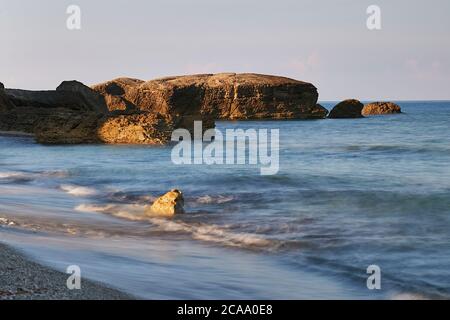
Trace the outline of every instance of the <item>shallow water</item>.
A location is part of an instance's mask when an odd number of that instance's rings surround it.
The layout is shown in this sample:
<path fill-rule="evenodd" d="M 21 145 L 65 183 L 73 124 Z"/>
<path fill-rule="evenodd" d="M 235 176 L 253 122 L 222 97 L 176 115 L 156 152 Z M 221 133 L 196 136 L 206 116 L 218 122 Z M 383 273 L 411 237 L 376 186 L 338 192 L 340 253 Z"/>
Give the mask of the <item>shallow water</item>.
<path fill-rule="evenodd" d="M 35 144 L 30 137 L 0 136 L 0 218 L 7 218 L 0 230 L 1 239 L 16 246 L 42 262 L 63 270 L 70 264 L 79 264 L 84 275 L 146 298 L 249 298 L 393 298 L 397 297 L 436 298 L 450 297 L 450 102 L 400 102 L 405 114 L 358 119 L 307 121 L 219 122 L 217 128 L 280 128 L 280 172 L 274 176 L 261 176 L 257 166 L 174 166 L 170 159 L 171 147 L 125 146 L 44 146 Z M 170 220 L 144 217 L 144 209 L 154 198 L 175 187 L 185 192 L 187 213 Z M 380 266 L 382 273 L 382 290 L 368 291 L 366 268 L 373 264 Z"/>

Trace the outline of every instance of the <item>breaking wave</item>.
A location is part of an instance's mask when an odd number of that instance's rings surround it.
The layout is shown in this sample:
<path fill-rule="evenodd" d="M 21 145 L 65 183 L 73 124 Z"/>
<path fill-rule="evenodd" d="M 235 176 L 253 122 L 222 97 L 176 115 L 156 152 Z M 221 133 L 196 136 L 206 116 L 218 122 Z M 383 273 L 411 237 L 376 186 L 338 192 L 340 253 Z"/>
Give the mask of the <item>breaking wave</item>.
<path fill-rule="evenodd" d="M 235 198 L 232 196 L 212 196 L 206 195 L 204 196 L 198 197 L 196 200 L 197 203 L 204 204 L 221 204 L 229 202 L 234 200 Z"/>
<path fill-rule="evenodd" d="M 212 224 L 200 223 L 189 223 L 182 221 L 170 219 L 146 216 L 145 213 L 146 206 L 135 204 L 124 205 L 108 204 L 104 205 L 88 204 L 81 204 L 74 208 L 79 212 L 86 212 L 108 214 L 118 218 L 134 221 L 140 221 L 149 222 L 153 227 L 150 231 L 166 233 L 180 233 L 190 235 L 193 239 L 207 242 L 221 244 L 227 246 L 247 248 L 262 248 L 268 250 L 276 249 L 282 245 L 280 241 L 265 238 L 259 235 L 248 233 L 242 233 L 230 231 L 228 226 L 221 226 Z"/>
<path fill-rule="evenodd" d="M 25 182 L 30 181 L 35 179 L 35 175 L 21 172 L 0 172 L 0 182 L 4 181 L 5 182 Z"/>
<path fill-rule="evenodd" d="M 159 229 L 159 230 L 167 232 L 182 232 L 191 234 L 193 239 L 209 242 L 217 243 L 228 246 L 252 248 L 256 247 L 268 249 L 269 250 L 278 247 L 278 241 L 270 240 L 257 235 L 246 233 L 238 233 L 227 230 L 226 227 L 210 224 L 198 223 L 200 224 L 191 224 L 159 218 L 149 218 L 149 221 Z"/>
<path fill-rule="evenodd" d="M 75 196 L 81 196 L 79 197 L 88 196 L 92 196 L 98 194 L 97 190 L 92 188 L 74 185 L 62 185 L 61 184 L 60 189 L 69 194 Z"/>
<path fill-rule="evenodd" d="M 10 219 L 2 217 L 0 217 L 0 226 L 15 226 L 16 224 L 16 222 Z"/>
<path fill-rule="evenodd" d="M 11 171 L 7 172 L 0 172 L 0 182 L 27 182 L 42 178 L 65 178 L 70 174 L 66 171 L 62 170 L 60 171 L 54 171 L 32 172 Z"/>

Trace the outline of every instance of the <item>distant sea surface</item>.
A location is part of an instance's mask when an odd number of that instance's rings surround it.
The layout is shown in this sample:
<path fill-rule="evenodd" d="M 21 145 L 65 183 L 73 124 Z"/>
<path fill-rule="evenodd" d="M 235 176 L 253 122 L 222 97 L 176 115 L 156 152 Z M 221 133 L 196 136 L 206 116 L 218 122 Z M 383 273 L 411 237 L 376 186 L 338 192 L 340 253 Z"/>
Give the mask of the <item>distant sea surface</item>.
<path fill-rule="evenodd" d="M 171 163 L 171 147 L 87 145 L 73 146 L 45 146 L 37 144 L 29 137 L 0 135 L 0 240 L 18 248 L 40 262 L 63 271 L 70 265 L 80 265 L 82 276 L 96 280 L 143 298 L 164 299 L 249 299 L 342 298 L 347 299 L 450 298 L 450 102 L 399 102 L 404 114 L 340 120 L 292 121 L 218 122 L 217 128 L 265 128 L 280 129 L 280 172 L 275 176 L 261 176 L 258 166 L 242 165 L 221 166 L 191 165 L 177 166 Z M 143 215 L 146 205 L 172 188 L 179 188 L 185 193 L 187 213 L 171 219 L 147 218 Z M 368 265 L 378 265 L 381 270 L 381 290 L 369 290 L 366 285 Z M 329 110 L 335 103 L 323 103 Z"/>

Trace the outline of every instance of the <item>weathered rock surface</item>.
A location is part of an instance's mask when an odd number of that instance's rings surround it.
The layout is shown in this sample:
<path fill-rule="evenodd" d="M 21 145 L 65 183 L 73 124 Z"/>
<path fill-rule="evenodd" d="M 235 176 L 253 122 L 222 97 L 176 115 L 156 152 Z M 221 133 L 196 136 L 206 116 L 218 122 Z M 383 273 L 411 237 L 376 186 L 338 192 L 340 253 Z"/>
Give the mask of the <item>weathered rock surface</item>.
<path fill-rule="evenodd" d="M 92 113 L 103 115 L 109 114 L 109 111 L 103 97 L 98 93 L 79 82 L 75 81 L 64 81 L 56 90 L 44 91 L 33 91 L 14 89 L 4 89 L 5 97 L 11 102 L 12 107 L 8 108 L 7 113 L 0 116 L 0 130 L 13 131 L 20 131 L 30 133 L 34 133 L 37 126 L 43 123 L 47 123 L 49 119 L 67 117 L 65 121 L 72 122 L 72 117 L 79 118 Z"/>
<path fill-rule="evenodd" d="M 79 82 L 75 81 L 64 81 L 56 90 L 42 91 L 34 91 L 15 89 L 6 89 L 5 92 L 15 106 L 20 107 L 47 108 L 59 108 L 72 110 L 76 111 L 95 112 L 104 114 L 109 112 L 103 97 L 93 90 Z"/>
<path fill-rule="evenodd" d="M 153 216 L 163 216 L 170 217 L 176 214 L 180 214 L 184 213 L 184 198 L 182 192 L 176 189 L 173 189 L 167 193 L 156 200 L 152 205 L 146 212 L 146 215 Z"/>
<path fill-rule="evenodd" d="M 328 117 L 336 119 L 337 118 L 361 118 L 363 117 L 362 112 L 362 110 L 364 106 L 360 101 L 353 99 L 348 99 L 350 100 L 345 100 L 337 104 L 331 111 Z"/>
<path fill-rule="evenodd" d="M 37 142 L 45 144 L 70 144 L 93 143 L 122 144 L 164 144 L 170 141 L 172 131 L 174 130 L 172 123 L 166 118 L 158 114 L 149 114 L 151 113 L 128 115 L 117 115 L 105 116 L 95 113 L 87 114 L 68 114 L 64 115 L 60 114 L 49 117 L 35 128 L 35 135 Z"/>
<path fill-rule="evenodd" d="M 322 119 L 326 117 L 329 113 L 329 111 L 324 107 L 320 104 L 316 104 L 316 107 L 314 111 L 312 112 L 315 114 L 320 114 L 320 118 L 318 115 L 317 119 Z"/>
<path fill-rule="evenodd" d="M 390 102 L 374 102 L 372 103 L 366 104 L 362 110 L 362 114 L 365 116 L 373 115 L 377 115 L 396 114 L 401 113 L 401 107 L 398 105 L 394 103 Z"/>
<path fill-rule="evenodd" d="M 168 77 L 145 82 L 137 79 L 121 78 L 93 86 L 92 89 L 106 96 L 112 96 L 117 98 L 108 98 L 108 104 L 109 110 L 126 110 L 135 108 L 144 111 L 158 112 L 172 116 L 176 127 L 189 127 L 193 120 L 203 120 L 205 129 L 209 126 L 205 122 L 212 122 L 217 119 L 228 120 L 240 119 L 244 120 L 259 119 L 309 119 L 326 118 L 327 109 L 316 106 L 318 95 L 317 90 L 312 84 L 282 77 L 254 74 L 245 74 L 225 73 L 223 74 L 209 74 L 173 77 Z"/>

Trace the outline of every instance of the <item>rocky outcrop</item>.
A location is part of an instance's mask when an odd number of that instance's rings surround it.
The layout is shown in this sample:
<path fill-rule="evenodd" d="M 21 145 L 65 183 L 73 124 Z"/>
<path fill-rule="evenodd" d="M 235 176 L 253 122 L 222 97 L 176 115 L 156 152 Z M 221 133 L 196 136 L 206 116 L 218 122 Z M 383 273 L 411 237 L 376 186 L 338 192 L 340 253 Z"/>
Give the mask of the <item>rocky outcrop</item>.
<path fill-rule="evenodd" d="M 102 121 L 98 128 L 97 133 L 99 138 L 103 143 L 116 144 L 155 144 L 157 145 L 169 143 L 174 126 L 170 119 L 159 114 L 143 113 L 145 114 L 126 115 L 112 116 Z"/>
<path fill-rule="evenodd" d="M 365 116 L 373 115 L 377 115 L 396 114 L 401 113 L 401 107 L 398 105 L 394 103 L 390 102 L 374 102 L 372 103 L 366 104 L 362 110 L 362 114 Z"/>
<path fill-rule="evenodd" d="M 318 96 L 317 90 L 312 84 L 291 79 L 266 75 L 225 73 L 161 78 L 145 82 L 137 79 L 121 78 L 93 86 L 90 88 L 77 81 L 64 81 L 56 90 L 44 91 L 33 91 L 14 89 L 0 90 L 0 130 L 19 131 L 36 134 L 37 140 L 42 143 L 164 143 L 168 141 L 167 132 L 179 128 L 184 128 L 193 132 L 194 121 L 201 120 L 203 131 L 214 128 L 216 120 L 290 119 L 321 119 L 326 117 L 328 111 L 320 105 L 316 105 Z"/>
<path fill-rule="evenodd" d="M 0 82 L 0 113 L 5 112 L 7 112 L 13 109 L 14 107 L 14 106 L 8 97 L 7 97 L 5 92 L 3 83 Z"/>
<path fill-rule="evenodd" d="M 93 143 L 120 144 L 149 144 L 156 145 L 165 144 L 170 141 L 172 131 L 174 130 L 173 125 L 169 120 L 158 114 L 153 114 L 147 113 L 143 114 L 103 116 L 96 113 L 91 113 L 87 114 L 60 114 L 48 117 L 45 121 L 38 125 L 35 130 L 35 135 L 37 142 L 45 144 L 70 144 Z"/>
<path fill-rule="evenodd" d="M 245 74 L 225 73 L 223 74 L 209 74 L 173 77 L 168 77 L 145 82 L 137 79 L 122 78 L 93 86 L 91 88 L 107 97 L 109 110 L 128 110 L 138 109 L 142 111 L 153 112 L 170 115 L 176 127 L 190 127 L 194 120 L 203 120 L 204 128 L 209 128 L 208 124 L 217 119 L 225 120 L 280 119 L 318 119 L 326 117 L 327 112 L 325 108 L 316 106 L 318 95 L 317 90 L 312 84 L 282 77 L 254 74 Z"/>
<path fill-rule="evenodd" d="M 18 107 L 28 107 L 46 109 L 53 109 L 57 108 L 83 112 L 93 112 L 105 114 L 109 111 L 103 97 L 93 90 L 79 82 L 75 81 L 64 81 L 56 90 L 42 91 L 34 91 L 15 89 L 5 89 L 7 95 L 14 105 Z"/>
<path fill-rule="evenodd" d="M 350 100 L 345 100 L 336 105 L 331 111 L 328 117 L 331 118 L 335 119 L 340 118 L 361 118 L 363 117 L 362 112 L 362 110 L 364 106 L 360 101 L 353 99 L 348 99 Z"/>
<path fill-rule="evenodd" d="M 173 189 L 167 193 L 156 200 L 152 205 L 146 212 L 146 215 L 151 216 L 163 216 L 170 217 L 176 214 L 180 214 L 184 213 L 184 198 L 182 192 L 176 189 Z"/>
<path fill-rule="evenodd" d="M 78 119 L 90 114 L 107 115 L 109 112 L 103 97 L 98 93 L 79 82 L 75 81 L 64 81 L 56 90 L 42 91 L 34 91 L 14 89 L 5 89 L 5 95 L 12 105 L 7 112 L 0 117 L 0 130 L 19 131 L 30 133 L 34 133 L 37 126 L 47 122 L 55 117 L 59 119 L 66 117 L 66 121 L 72 122 L 72 117 Z"/>

